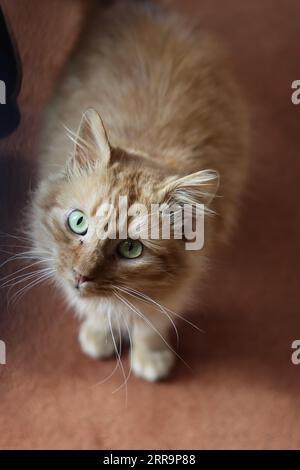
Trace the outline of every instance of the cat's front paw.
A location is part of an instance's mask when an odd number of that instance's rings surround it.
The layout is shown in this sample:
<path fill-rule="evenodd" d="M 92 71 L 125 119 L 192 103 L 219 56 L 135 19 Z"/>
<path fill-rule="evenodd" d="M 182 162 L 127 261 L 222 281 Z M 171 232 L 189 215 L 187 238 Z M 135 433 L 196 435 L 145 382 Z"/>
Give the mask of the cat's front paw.
<path fill-rule="evenodd" d="M 111 335 L 108 331 L 97 330 L 93 328 L 89 325 L 83 323 L 80 329 L 79 334 L 79 341 L 82 351 L 89 356 L 95 359 L 100 358 L 108 358 L 114 355 L 115 351 L 115 346 Z"/>
<path fill-rule="evenodd" d="M 155 381 L 166 378 L 169 374 L 175 362 L 175 358 L 173 352 L 167 349 L 155 350 L 140 348 L 134 348 L 131 354 L 131 363 L 132 369 L 137 376 L 149 381 Z"/>

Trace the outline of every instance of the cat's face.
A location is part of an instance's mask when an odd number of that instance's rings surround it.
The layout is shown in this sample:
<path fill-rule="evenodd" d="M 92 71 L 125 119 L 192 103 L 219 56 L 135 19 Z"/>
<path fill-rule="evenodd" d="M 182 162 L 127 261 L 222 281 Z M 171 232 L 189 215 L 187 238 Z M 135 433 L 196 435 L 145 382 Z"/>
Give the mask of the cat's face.
<path fill-rule="evenodd" d="M 36 248 L 48 254 L 50 266 L 54 269 L 58 279 L 68 290 L 81 297 L 111 296 L 116 288 L 133 289 L 144 294 L 157 296 L 159 291 L 162 297 L 184 279 L 189 276 L 193 254 L 186 251 L 184 241 L 180 239 L 154 239 L 148 236 L 134 240 L 128 238 L 119 239 L 120 232 L 129 231 L 134 221 L 134 217 L 121 218 L 120 201 L 125 198 L 129 207 L 134 203 L 143 204 L 151 216 L 151 204 L 161 204 L 172 198 L 183 198 L 185 203 L 194 189 L 196 195 L 200 185 L 195 188 L 196 174 L 180 179 L 166 173 L 165 169 L 146 157 L 138 156 L 110 147 L 99 116 L 92 110 L 85 114 L 80 127 L 74 156 L 63 173 L 44 182 L 40 185 L 34 204 L 34 238 Z M 103 204 L 109 204 L 116 210 L 103 212 Z M 209 184 L 216 183 L 210 174 Z M 100 228 L 105 228 L 106 236 Z"/>

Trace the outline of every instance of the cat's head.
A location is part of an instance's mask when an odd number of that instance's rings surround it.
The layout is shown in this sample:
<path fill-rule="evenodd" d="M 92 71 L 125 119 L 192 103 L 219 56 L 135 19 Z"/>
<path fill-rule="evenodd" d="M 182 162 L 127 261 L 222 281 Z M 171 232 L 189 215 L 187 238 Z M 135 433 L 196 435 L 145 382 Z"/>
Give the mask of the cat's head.
<path fill-rule="evenodd" d="M 34 198 L 32 227 L 35 249 L 46 257 L 57 278 L 69 291 L 74 290 L 74 296 L 111 296 L 116 288 L 123 289 L 131 289 L 148 295 L 161 293 L 161 298 L 189 277 L 195 255 L 193 251 L 187 252 L 184 239 L 157 239 L 151 237 L 149 219 L 147 235 L 138 239 L 124 238 L 124 234 L 136 220 L 133 216 L 121 217 L 121 206 L 126 200 L 128 208 L 137 203 L 143 205 L 151 216 L 152 204 L 175 203 L 181 206 L 187 203 L 206 203 L 207 195 L 215 193 L 217 185 L 217 174 L 211 171 L 204 171 L 180 177 L 173 173 L 161 163 L 155 161 L 151 158 L 111 146 L 99 115 L 93 110 L 88 110 L 83 116 L 75 142 L 74 152 L 63 171 L 41 182 Z M 108 204 L 116 210 L 103 210 Z M 100 223 L 102 236 L 98 235 Z M 119 240 L 121 230 L 123 239 Z M 140 220 L 145 221 L 145 216 Z"/>

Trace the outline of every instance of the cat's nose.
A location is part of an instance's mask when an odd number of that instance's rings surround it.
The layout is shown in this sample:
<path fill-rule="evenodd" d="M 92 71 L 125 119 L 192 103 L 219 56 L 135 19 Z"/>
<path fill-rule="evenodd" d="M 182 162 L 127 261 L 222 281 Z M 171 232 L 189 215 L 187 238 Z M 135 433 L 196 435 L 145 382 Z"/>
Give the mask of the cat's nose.
<path fill-rule="evenodd" d="M 76 288 L 79 288 L 82 284 L 86 282 L 90 282 L 94 280 L 93 279 L 92 277 L 81 274 L 78 270 L 74 268 L 73 270 L 75 278 L 76 286 Z"/>

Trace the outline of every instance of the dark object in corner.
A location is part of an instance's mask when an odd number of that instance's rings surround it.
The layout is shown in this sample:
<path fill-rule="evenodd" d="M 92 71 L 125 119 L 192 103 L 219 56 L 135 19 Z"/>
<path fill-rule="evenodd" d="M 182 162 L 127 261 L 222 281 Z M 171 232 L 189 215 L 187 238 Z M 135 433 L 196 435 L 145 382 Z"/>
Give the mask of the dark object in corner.
<path fill-rule="evenodd" d="M 21 85 L 21 66 L 17 49 L 0 6 L 0 138 L 5 137 L 14 131 L 18 126 L 20 122 L 20 112 L 18 107 L 17 100 Z"/>

